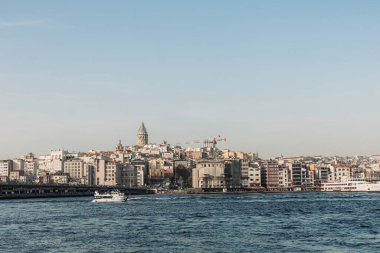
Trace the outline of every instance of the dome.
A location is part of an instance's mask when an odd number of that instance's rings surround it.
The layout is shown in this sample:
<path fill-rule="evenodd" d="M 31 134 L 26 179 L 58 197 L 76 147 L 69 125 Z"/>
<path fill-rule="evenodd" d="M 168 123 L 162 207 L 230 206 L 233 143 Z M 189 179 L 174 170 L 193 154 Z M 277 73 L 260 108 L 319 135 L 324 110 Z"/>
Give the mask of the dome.
<path fill-rule="evenodd" d="M 145 135 L 147 134 L 147 131 L 145 127 L 144 123 L 143 121 L 139 129 L 138 130 L 138 134 Z"/>

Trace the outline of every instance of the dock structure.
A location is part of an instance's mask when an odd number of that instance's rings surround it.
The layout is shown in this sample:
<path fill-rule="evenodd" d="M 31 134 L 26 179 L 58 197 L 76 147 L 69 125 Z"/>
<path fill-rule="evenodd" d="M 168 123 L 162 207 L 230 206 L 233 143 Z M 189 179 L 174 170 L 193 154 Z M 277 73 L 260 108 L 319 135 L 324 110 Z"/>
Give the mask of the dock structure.
<path fill-rule="evenodd" d="M 104 192 L 114 190 L 118 190 L 128 195 L 137 195 L 154 194 L 156 190 L 145 188 L 133 188 L 122 186 L 106 186 L 76 185 L 54 184 L 30 184 L 8 183 L 0 183 L 0 199 L 34 198 L 62 197 L 69 197 L 90 196 L 94 195 L 94 191 Z"/>

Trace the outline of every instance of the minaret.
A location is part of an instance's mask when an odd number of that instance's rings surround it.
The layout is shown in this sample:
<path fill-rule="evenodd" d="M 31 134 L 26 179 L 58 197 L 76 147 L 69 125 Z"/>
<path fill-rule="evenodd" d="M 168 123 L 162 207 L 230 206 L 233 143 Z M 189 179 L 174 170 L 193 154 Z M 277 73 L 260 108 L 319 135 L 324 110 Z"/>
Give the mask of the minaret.
<path fill-rule="evenodd" d="M 137 139 L 137 145 L 139 146 L 143 146 L 148 144 L 148 134 L 144 124 L 144 122 L 142 122 L 142 123 L 139 129 L 138 128 Z"/>
<path fill-rule="evenodd" d="M 116 145 L 115 150 L 117 152 L 122 152 L 123 150 L 124 149 L 120 139 L 119 138 L 119 143 Z"/>

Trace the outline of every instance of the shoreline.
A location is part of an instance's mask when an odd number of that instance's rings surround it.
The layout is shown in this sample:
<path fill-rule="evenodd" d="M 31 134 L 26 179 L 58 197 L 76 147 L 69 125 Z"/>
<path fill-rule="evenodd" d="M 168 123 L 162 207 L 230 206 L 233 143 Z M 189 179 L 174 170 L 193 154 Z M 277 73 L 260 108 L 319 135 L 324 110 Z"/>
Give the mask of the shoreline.
<path fill-rule="evenodd" d="M 333 192 L 319 191 L 273 191 L 268 192 L 269 191 L 265 192 L 199 192 L 195 193 L 179 192 L 161 192 L 154 194 L 138 194 L 141 195 L 258 195 L 265 194 L 263 195 L 279 194 L 299 194 L 320 193 L 326 194 L 337 193 L 380 193 L 380 191 L 365 191 L 367 192 L 361 191 L 337 191 Z M 31 194 L 26 194 L 28 195 L 22 194 L 24 195 L 4 195 L 0 196 L 0 200 L 30 199 L 58 198 L 81 197 L 93 197 L 93 194 L 66 194 L 68 195 L 44 194 L 37 195 Z M 135 195 L 134 193 L 130 195 Z"/>

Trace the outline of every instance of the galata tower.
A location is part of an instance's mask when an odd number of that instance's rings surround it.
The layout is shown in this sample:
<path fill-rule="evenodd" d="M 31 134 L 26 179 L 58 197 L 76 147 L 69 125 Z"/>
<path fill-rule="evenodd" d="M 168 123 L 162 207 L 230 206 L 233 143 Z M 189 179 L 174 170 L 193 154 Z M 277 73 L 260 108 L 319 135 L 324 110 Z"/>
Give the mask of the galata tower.
<path fill-rule="evenodd" d="M 137 145 L 139 146 L 143 146 L 148 144 L 148 134 L 144 124 L 144 122 L 142 122 L 142 123 L 139 129 L 138 128 L 137 137 Z"/>

